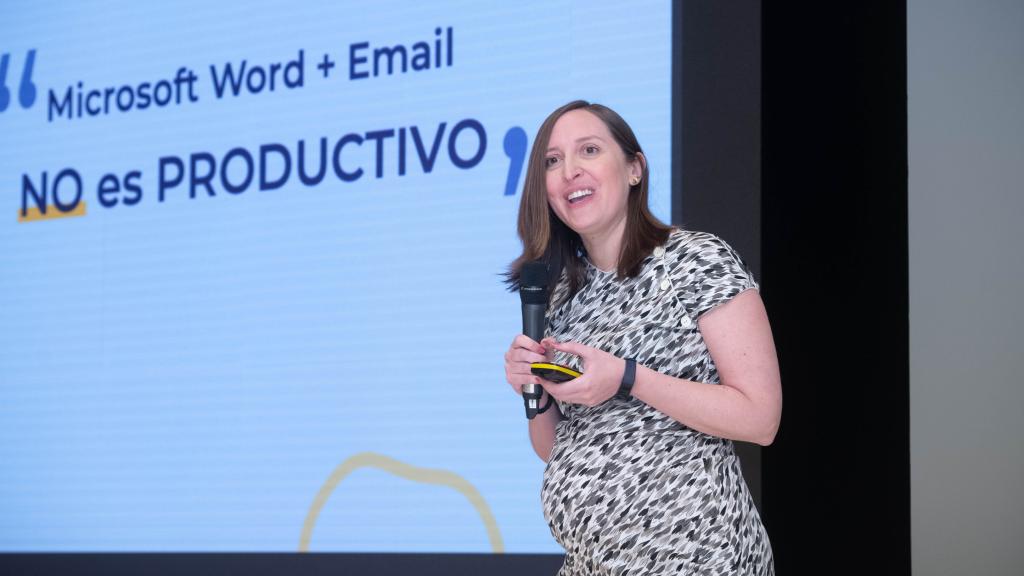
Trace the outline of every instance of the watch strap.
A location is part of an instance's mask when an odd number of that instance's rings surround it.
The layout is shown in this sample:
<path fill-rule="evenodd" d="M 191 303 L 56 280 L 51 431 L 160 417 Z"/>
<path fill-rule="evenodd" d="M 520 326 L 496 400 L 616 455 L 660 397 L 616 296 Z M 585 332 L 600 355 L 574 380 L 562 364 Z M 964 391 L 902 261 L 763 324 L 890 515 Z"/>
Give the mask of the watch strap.
<path fill-rule="evenodd" d="M 617 395 L 621 398 L 629 398 L 631 395 L 632 389 L 635 382 L 636 372 L 636 360 L 633 358 L 625 358 L 625 367 L 623 375 Z"/>

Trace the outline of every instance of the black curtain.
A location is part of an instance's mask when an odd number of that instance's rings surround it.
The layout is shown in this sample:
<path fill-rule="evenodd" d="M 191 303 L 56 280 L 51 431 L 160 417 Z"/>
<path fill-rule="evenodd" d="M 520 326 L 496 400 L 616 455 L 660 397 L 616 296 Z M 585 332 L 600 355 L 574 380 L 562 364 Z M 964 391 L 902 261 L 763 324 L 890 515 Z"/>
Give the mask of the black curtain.
<path fill-rule="evenodd" d="M 910 574 L 909 364 L 907 202 L 906 16 L 904 0 L 866 2 L 767 2 L 763 3 L 762 246 L 763 293 L 773 325 L 783 375 L 784 413 L 777 441 L 763 455 L 764 517 L 773 543 L 778 575 L 825 573 Z"/>

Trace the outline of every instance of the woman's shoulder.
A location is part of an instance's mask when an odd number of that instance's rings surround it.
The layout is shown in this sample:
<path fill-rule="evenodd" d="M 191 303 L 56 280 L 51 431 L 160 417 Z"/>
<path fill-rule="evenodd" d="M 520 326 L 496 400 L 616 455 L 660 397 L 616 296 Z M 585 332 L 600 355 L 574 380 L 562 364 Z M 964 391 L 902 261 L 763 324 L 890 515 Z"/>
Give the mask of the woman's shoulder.
<path fill-rule="evenodd" d="M 751 270 L 737 252 L 726 242 L 715 234 L 703 232 L 674 229 L 666 246 L 666 258 L 671 253 L 668 264 L 670 274 L 680 282 L 697 317 L 746 289 L 757 289 L 758 285 Z"/>
<path fill-rule="evenodd" d="M 690 230 L 674 227 L 671 231 L 665 246 L 666 253 L 671 254 L 678 260 L 689 260 L 695 258 L 705 259 L 726 253 L 731 253 L 735 252 L 724 240 L 712 233 Z"/>

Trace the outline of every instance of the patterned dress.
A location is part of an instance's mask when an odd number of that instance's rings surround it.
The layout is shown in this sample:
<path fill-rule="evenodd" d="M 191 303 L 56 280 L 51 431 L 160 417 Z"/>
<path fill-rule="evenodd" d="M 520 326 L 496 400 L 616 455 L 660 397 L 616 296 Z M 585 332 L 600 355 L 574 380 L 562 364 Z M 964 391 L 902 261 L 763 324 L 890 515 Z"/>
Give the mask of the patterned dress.
<path fill-rule="evenodd" d="M 731 441 L 692 430 L 639 400 L 613 398 L 593 408 L 565 402 L 558 404 L 566 419 L 559 423 L 542 487 L 544 513 L 555 539 L 567 550 L 561 575 L 745 574 L 769 575 L 774 573 L 770 543 L 747 488 Z M 640 364 L 664 374 L 716 386 L 720 378 L 697 326 L 699 316 L 757 284 L 735 251 L 715 235 L 674 229 L 665 245 L 646 258 L 639 277 L 621 280 L 588 264 L 586 285 L 567 302 L 565 276 L 555 289 L 548 317 L 548 335 L 562 341 L 573 340 L 621 357 L 635 357 Z M 581 370 L 578 357 L 557 352 L 555 361 Z"/>

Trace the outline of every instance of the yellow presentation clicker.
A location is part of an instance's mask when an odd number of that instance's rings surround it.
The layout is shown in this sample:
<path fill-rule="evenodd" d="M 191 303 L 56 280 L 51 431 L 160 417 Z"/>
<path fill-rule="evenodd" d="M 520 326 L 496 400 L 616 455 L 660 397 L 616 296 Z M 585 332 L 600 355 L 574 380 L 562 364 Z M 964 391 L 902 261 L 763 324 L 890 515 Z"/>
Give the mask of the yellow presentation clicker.
<path fill-rule="evenodd" d="M 581 376 L 582 373 L 565 366 L 551 363 L 531 363 L 531 373 L 552 382 L 559 383 L 565 382 Z"/>

